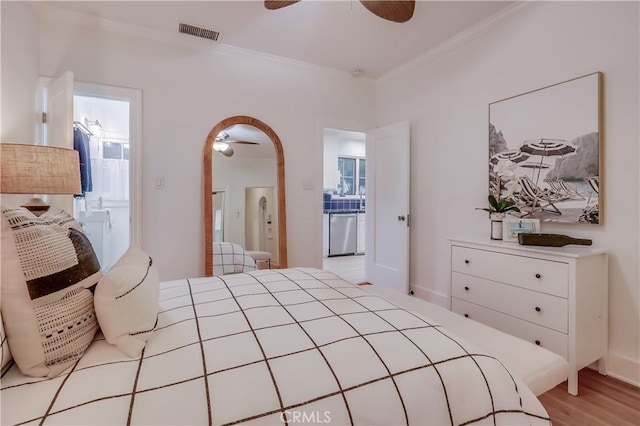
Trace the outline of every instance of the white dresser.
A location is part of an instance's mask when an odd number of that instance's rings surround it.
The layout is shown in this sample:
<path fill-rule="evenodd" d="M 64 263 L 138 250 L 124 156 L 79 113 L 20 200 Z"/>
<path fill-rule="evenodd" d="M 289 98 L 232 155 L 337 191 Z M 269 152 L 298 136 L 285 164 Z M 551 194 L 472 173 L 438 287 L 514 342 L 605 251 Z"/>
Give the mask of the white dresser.
<path fill-rule="evenodd" d="M 516 243 L 460 240 L 451 239 L 451 265 L 450 290 L 451 310 L 467 317 L 546 348 L 566 358 L 569 364 L 568 390 L 571 395 L 578 395 L 577 372 L 595 361 L 599 361 L 599 372 L 606 375 L 608 300 L 608 256 L 604 250 L 581 246 L 566 246 L 562 248 L 521 246 Z"/>

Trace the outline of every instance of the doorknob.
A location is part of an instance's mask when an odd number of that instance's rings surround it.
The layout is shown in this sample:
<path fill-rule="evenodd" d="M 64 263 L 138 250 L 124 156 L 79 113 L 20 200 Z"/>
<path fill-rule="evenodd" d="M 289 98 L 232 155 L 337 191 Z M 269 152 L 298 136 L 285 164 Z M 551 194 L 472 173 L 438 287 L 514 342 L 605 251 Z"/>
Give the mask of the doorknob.
<path fill-rule="evenodd" d="M 403 215 L 399 216 L 398 215 L 398 220 L 401 221 L 405 221 L 406 219 L 407 218 Z"/>

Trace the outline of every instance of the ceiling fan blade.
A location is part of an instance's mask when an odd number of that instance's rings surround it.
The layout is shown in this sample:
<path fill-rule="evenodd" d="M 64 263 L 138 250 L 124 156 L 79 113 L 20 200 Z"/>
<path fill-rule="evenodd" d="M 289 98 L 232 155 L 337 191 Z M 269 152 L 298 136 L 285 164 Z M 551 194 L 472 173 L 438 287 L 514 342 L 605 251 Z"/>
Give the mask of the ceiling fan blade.
<path fill-rule="evenodd" d="M 381 18 L 394 22 L 401 23 L 409 21 L 413 15 L 415 7 L 415 0 L 397 0 L 393 1 L 387 0 L 360 0 L 361 4 L 371 12 Z"/>
<path fill-rule="evenodd" d="M 240 140 L 227 140 L 227 143 L 231 143 L 241 145 L 247 145 L 252 146 L 259 145 L 259 143 L 250 141 Z"/>
<path fill-rule="evenodd" d="M 265 0 L 264 3 L 265 8 L 269 10 L 276 10 L 296 3 L 300 1 L 301 0 Z"/>

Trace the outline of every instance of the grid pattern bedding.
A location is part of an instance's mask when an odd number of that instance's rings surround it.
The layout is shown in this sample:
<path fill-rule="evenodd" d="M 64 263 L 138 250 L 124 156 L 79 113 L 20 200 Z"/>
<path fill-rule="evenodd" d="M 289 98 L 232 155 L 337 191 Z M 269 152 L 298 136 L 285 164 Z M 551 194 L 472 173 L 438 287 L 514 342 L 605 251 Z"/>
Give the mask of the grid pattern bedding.
<path fill-rule="evenodd" d="M 161 284 L 159 323 L 140 357 L 130 359 L 98 336 L 78 363 L 55 379 L 47 380 L 24 377 L 14 365 L 2 376 L 2 424 L 42 423 L 47 424 L 338 424 L 458 424 L 549 424 L 548 415 L 530 390 L 513 378 L 498 360 L 461 340 L 441 326 L 344 281 L 326 271 L 302 268 L 282 270 L 261 270 L 248 273 L 165 282 Z"/>
<path fill-rule="evenodd" d="M 214 275 L 222 275 L 229 274 L 252 271 L 257 269 L 254 259 L 247 254 L 246 253 L 243 247 L 238 244 L 226 242 L 222 242 L 218 243 L 213 243 L 213 271 Z"/>

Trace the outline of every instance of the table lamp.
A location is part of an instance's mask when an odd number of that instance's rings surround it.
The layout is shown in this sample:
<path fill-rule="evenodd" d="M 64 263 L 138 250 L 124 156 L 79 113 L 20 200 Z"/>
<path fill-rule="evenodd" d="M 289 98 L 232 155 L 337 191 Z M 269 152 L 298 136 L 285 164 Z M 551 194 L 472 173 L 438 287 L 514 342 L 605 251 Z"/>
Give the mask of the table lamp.
<path fill-rule="evenodd" d="M 52 195 L 67 194 L 71 195 L 81 193 L 81 185 L 78 152 L 72 149 L 38 145 L 0 143 L 0 193 L 13 194 L 48 194 Z M 50 208 L 41 198 L 34 197 L 23 206 L 38 217 Z"/>

